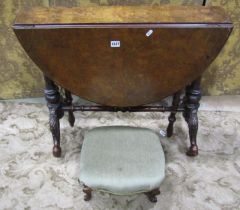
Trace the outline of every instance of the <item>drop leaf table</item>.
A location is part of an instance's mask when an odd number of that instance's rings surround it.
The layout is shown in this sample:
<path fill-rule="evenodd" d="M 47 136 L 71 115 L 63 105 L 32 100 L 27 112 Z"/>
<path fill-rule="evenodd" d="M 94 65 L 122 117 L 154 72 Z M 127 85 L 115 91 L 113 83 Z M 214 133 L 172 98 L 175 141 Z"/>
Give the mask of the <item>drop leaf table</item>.
<path fill-rule="evenodd" d="M 233 26 L 227 13 L 221 7 L 183 6 L 100 6 L 98 7 L 81 7 L 71 8 L 53 7 L 47 8 L 41 7 L 25 9 L 19 12 L 13 25 L 13 29 L 19 41 L 29 56 L 43 72 L 46 84 L 45 93 L 50 113 L 50 129 L 52 133 L 54 142 L 53 155 L 57 157 L 61 157 L 60 136 L 60 126 L 59 121 L 63 116 L 65 111 L 68 111 L 70 126 L 75 125 L 73 111 L 171 111 L 167 133 L 168 137 L 172 136 L 176 112 L 182 112 L 189 127 L 190 147 L 187 154 L 193 156 L 198 155 L 198 149 L 196 139 L 198 124 L 197 112 L 201 96 L 200 83 L 202 74 L 219 53 L 227 40 L 232 30 Z M 71 93 L 98 104 L 93 106 L 73 105 Z M 157 102 L 173 94 L 173 102 L 171 107 L 150 105 L 150 103 Z M 59 94 L 59 86 L 65 89 L 64 97 Z M 185 89 L 183 99 L 180 93 Z"/>

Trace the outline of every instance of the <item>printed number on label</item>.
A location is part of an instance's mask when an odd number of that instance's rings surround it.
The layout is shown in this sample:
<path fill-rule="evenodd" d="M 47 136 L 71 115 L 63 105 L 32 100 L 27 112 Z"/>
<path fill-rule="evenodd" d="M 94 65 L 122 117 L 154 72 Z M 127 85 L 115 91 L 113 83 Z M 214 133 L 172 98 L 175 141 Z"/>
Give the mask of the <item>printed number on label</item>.
<path fill-rule="evenodd" d="M 111 41 L 110 46 L 113 47 L 120 47 L 120 41 Z"/>

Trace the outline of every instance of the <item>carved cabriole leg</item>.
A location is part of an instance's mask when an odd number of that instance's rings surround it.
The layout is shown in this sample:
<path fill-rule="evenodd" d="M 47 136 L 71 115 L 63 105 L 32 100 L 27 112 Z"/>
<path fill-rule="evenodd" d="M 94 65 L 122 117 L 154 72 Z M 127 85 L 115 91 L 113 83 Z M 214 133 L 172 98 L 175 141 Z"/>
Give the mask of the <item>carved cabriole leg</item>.
<path fill-rule="evenodd" d="M 145 193 L 149 200 L 150 201 L 155 203 L 156 201 L 157 203 L 157 197 L 156 196 L 160 194 L 160 190 L 159 189 L 155 189 L 149 192 L 147 192 Z"/>
<path fill-rule="evenodd" d="M 92 197 L 92 189 L 85 185 L 84 184 L 83 192 L 85 193 L 84 198 L 85 201 L 89 201 Z"/>
<path fill-rule="evenodd" d="M 53 154 L 55 157 L 59 157 L 61 156 L 60 137 L 60 126 L 59 119 L 62 118 L 64 113 L 62 109 L 61 108 L 61 98 L 59 93 L 58 88 L 54 83 L 53 81 L 48 78 L 49 77 L 44 76 L 45 82 L 45 90 L 44 90 L 46 101 L 47 99 L 47 105 L 49 109 L 50 114 L 49 117 L 49 123 L 51 132 L 52 134 L 54 147 L 53 145 Z"/>
<path fill-rule="evenodd" d="M 184 115 L 183 115 L 185 119 L 188 124 L 189 130 L 190 143 L 191 143 L 189 150 L 187 151 L 187 155 L 191 156 L 195 156 L 198 155 L 198 149 L 196 137 L 197 137 L 198 125 L 198 118 L 197 114 L 198 110 L 200 104 L 199 104 L 201 97 L 201 90 L 200 88 L 201 78 L 199 78 L 194 81 L 188 86 L 187 85 L 186 91 L 185 108 Z"/>
<path fill-rule="evenodd" d="M 72 106 L 72 101 L 73 101 L 71 93 L 67 90 L 65 88 L 65 102 L 68 106 Z M 69 110 L 68 113 L 68 120 L 71 127 L 73 127 L 75 122 L 75 118 L 72 110 Z"/>
<path fill-rule="evenodd" d="M 176 120 L 176 115 L 177 111 L 176 111 L 178 107 L 179 106 L 181 93 L 183 91 L 179 91 L 175 93 L 173 97 L 172 105 L 173 111 L 171 111 L 171 113 L 168 119 L 169 121 L 169 123 L 167 129 L 167 137 L 171 137 L 173 133 L 173 127 L 174 123 Z"/>

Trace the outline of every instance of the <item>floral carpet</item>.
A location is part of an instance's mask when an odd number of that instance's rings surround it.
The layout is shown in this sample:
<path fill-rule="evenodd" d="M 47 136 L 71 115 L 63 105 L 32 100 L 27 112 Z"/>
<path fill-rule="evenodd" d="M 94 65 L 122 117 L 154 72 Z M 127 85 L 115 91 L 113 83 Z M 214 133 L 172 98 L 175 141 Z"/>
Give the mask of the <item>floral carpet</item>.
<path fill-rule="evenodd" d="M 159 133 L 166 129 L 168 113 L 109 113 L 75 112 L 76 121 L 74 129 L 69 126 L 66 115 L 61 121 L 61 133 L 62 157 L 58 159 L 53 157 L 51 153 L 52 145 L 52 138 L 48 126 L 48 111 L 46 106 L 38 104 L 23 104 L 1 102 L 0 108 L 0 209 L 27 209 L 40 210 L 44 209 L 53 210 L 57 209 L 96 210 L 186 210 L 240 210 L 240 112 L 199 111 L 199 130 L 198 134 L 199 156 L 194 158 L 187 157 L 185 153 L 189 143 L 187 126 L 181 115 L 177 115 L 174 134 L 170 139 L 161 135 L 161 142 L 163 146 L 166 158 L 166 177 L 161 186 L 161 193 L 156 204 L 150 203 L 144 194 L 129 196 L 116 196 L 98 192 L 94 193 L 91 201 L 85 202 L 83 198 L 82 186 L 78 184 L 77 178 L 79 173 L 79 163 L 81 148 L 85 131 L 97 126 L 118 125 L 126 125 L 149 128 Z"/>

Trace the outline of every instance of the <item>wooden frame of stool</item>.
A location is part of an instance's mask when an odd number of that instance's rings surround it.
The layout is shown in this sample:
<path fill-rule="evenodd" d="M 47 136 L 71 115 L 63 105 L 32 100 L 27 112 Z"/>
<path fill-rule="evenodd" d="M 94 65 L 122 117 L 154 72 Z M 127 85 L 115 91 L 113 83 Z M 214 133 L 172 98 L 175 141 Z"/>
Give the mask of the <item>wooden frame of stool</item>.
<path fill-rule="evenodd" d="M 156 196 L 160 194 L 160 190 L 159 189 L 155 189 L 149 192 L 145 192 L 144 194 L 148 197 L 149 201 L 154 203 L 157 202 L 157 198 Z M 92 196 L 92 192 L 93 190 L 89 187 L 87 185 L 83 184 L 83 192 L 85 193 L 84 198 L 85 201 L 87 201 L 91 200 Z M 80 183 L 79 179 L 78 182 Z"/>

